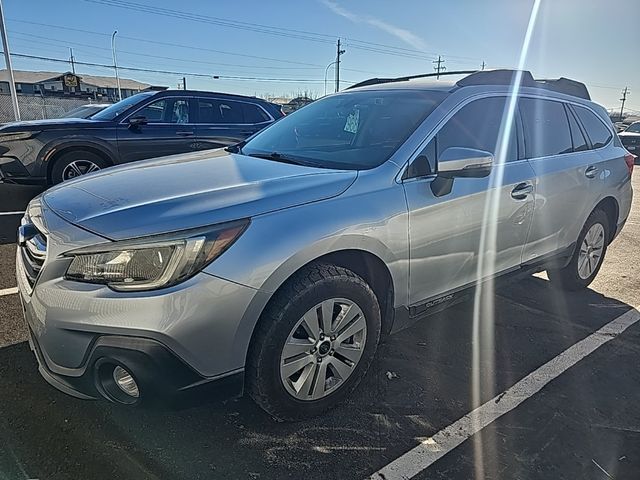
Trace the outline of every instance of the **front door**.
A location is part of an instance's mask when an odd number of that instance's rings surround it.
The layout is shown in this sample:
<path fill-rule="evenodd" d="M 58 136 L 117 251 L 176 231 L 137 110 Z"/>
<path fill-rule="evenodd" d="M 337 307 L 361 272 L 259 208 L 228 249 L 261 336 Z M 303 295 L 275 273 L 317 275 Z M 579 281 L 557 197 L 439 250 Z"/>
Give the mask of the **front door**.
<path fill-rule="evenodd" d="M 196 127 L 192 120 L 191 100 L 187 98 L 161 98 L 151 103 L 134 113 L 118 127 L 118 149 L 120 154 L 121 162 L 127 162 L 194 151 L 197 145 Z M 132 118 L 145 118 L 142 124 L 132 125 L 127 122 Z"/>
<path fill-rule="evenodd" d="M 498 143 L 501 136 L 506 97 L 490 97 L 476 100 L 464 106 L 453 115 L 430 141 L 415 161 L 422 161 L 426 164 L 417 168 L 412 165 L 408 172 L 416 172 L 413 177 L 404 181 L 409 213 L 410 269 L 409 302 L 414 307 L 424 301 L 471 284 L 480 276 L 505 271 L 519 266 L 533 212 L 534 172 L 525 160 L 519 160 L 517 134 L 514 121 L 511 129 L 504 128 L 508 139 L 505 153 L 498 153 Z M 473 148 L 493 153 L 496 157 L 491 176 L 483 178 L 454 178 L 450 192 L 435 194 L 431 185 L 437 178 L 438 156 L 449 147 Z M 478 270 L 481 255 L 484 261 L 482 274 Z M 501 175 L 503 180 L 498 187 L 492 187 Z"/>

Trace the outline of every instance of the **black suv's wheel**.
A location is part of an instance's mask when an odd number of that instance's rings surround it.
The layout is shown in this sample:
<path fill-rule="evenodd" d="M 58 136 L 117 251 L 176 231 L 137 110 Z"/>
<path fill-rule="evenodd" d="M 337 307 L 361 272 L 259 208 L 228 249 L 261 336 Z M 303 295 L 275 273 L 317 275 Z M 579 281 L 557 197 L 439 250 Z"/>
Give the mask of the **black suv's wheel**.
<path fill-rule="evenodd" d="M 602 265 L 606 252 L 610 235 L 609 219 L 603 210 L 595 210 L 588 218 L 578 238 L 576 249 L 570 262 L 567 266 L 561 269 L 551 269 L 547 271 L 549 280 L 564 289 L 573 291 L 585 288 L 593 281 Z"/>
<path fill-rule="evenodd" d="M 352 392 L 365 374 L 374 356 L 380 336 L 381 322 L 379 304 L 373 291 L 365 281 L 350 270 L 332 265 L 315 264 L 296 274 L 276 296 L 262 317 L 252 344 L 247 367 L 247 388 L 253 399 L 265 410 L 278 420 L 297 420 L 318 415 L 339 403 Z"/>
<path fill-rule="evenodd" d="M 85 174 L 90 173 L 108 167 L 110 164 L 97 154 L 84 150 L 78 150 L 65 153 L 55 160 L 51 172 L 51 183 L 55 184 L 78 177 Z"/>

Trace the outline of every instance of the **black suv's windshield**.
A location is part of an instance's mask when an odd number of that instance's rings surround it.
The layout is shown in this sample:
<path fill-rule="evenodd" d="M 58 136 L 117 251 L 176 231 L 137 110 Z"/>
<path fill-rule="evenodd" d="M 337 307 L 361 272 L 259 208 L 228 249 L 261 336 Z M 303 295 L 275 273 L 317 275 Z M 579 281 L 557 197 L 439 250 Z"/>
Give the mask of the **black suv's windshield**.
<path fill-rule="evenodd" d="M 104 109 L 91 117 L 92 120 L 98 120 L 105 121 L 114 120 L 119 115 L 134 105 L 149 97 L 153 96 L 157 92 L 143 92 L 124 99 Z"/>
<path fill-rule="evenodd" d="M 399 90 L 377 91 L 356 91 L 323 98 L 280 120 L 250 140 L 242 149 L 243 154 L 273 159 L 284 158 L 304 164 L 327 168 L 334 168 L 358 170 L 374 168 L 385 162 L 448 94 L 436 91 Z"/>

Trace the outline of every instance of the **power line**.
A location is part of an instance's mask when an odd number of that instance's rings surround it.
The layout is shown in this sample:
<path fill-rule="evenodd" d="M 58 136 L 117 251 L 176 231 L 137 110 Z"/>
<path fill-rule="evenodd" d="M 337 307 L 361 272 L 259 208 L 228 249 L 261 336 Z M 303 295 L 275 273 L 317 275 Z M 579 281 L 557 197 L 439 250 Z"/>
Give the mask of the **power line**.
<path fill-rule="evenodd" d="M 155 73 L 171 75 L 188 76 L 215 79 L 244 80 L 256 81 L 275 82 L 300 83 L 322 83 L 324 80 L 292 78 L 258 77 L 209 74 L 152 69 L 122 66 L 118 65 L 118 69 L 123 70 L 140 72 Z M 15 53 L 10 53 L 11 57 L 23 58 L 46 61 L 69 64 L 69 60 L 65 59 L 46 57 L 34 55 Z M 114 69 L 114 65 L 103 64 L 88 62 L 75 61 L 76 65 L 106 68 Z M 348 83 L 356 83 L 351 81 L 344 81 Z"/>
<path fill-rule="evenodd" d="M 186 12 L 122 0 L 84 0 L 86 2 L 125 9 L 140 12 L 169 17 L 232 28 L 275 36 L 310 41 L 327 44 L 333 43 L 332 35 L 321 33 L 304 31 L 255 23 L 244 22 L 199 14 L 193 14 Z M 436 55 L 416 50 L 350 38 L 344 38 L 350 47 L 376 53 L 412 58 L 424 59 L 428 56 L 434 57 Z M 461 59 L 478 60 L 470 57 L 456 57 Z"/>

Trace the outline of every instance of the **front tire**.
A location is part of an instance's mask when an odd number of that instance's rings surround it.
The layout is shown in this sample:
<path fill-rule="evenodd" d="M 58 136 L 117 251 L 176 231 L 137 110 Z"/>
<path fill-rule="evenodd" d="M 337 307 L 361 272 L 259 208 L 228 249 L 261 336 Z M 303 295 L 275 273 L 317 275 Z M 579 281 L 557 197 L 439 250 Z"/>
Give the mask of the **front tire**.
<path fill-rule="evenodd" d="M 568 265 L 561 269 L 548 269 L 547 273 L 550 281 L 566 290 L 575 291 L 587 288 L 596 277 L 603 263 L 610 237 L 610 222 L 605 212 L 601 210 L 595 210 L 588 218 L 578 238 L 575 251 Z"/>
<path fill-rule="evenodd" d="M 375 354 L 380 337 L 381 321 L 379 304 L 371 287 L 360 277 L 348 269 L 327 264 L 314 264 L 296 274 L 274 298 L 260 320 L 250 351 L 247 368 L 247 389 L 254 401 L 277 420 L 299 420 L 319 415 L 342 401 L 354 390 L 366 373 Z"/>
<path fill-rule="evenodd" d="M 84 150 L 77 150 L 65 153 L 55 160 L 51 172 L 51 184 L 53 185 L 108 167 L 109 163 L 97 154 Z"/>

